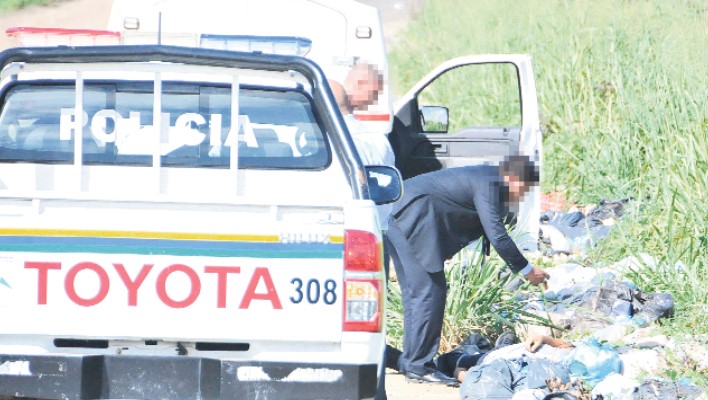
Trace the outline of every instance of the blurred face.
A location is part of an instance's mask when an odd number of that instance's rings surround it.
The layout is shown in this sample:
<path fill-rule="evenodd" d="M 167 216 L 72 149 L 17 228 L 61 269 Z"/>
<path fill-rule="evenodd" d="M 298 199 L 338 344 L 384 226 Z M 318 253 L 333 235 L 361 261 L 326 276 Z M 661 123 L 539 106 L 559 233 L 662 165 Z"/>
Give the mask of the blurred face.
<path fill-rule="evenodd" d="M 379 76 L 374 70 L 361 69 L 352 71 L 351 75 L 347 78 L 347 90 L 350 106 L 355 109 L 364 110 L 377 101 L 379 93 L 382 89 L 383 83 Z"/>
<path fill-rule="evenodd" d="M 503 178 L 507 187 L 509 191 L 509 203 L 519 203 L 524 195 L 528 190 L 528 186 L 526 186 L 524 181 L 513 175 L 505 175 Z"/>

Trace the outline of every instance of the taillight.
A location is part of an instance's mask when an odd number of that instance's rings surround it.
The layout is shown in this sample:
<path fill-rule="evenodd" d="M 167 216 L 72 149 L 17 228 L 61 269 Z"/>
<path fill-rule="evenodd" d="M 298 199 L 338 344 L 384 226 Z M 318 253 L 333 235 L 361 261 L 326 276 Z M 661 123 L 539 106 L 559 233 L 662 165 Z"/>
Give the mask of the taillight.
<path fill-rule="evenodd" d="M 374 234 L 370 232 L 353 230 L 345 230 L 344 247 L 344 263 L 346 271 L 376 272 L 381 271 L 382 266 L 381 259 L 381 249 L 380 244 Z"/>
<path fill-rule="evenodd" d="M 344 331 L 356 331 L 377 332 L 381 331 L 382 301 L 382 283 L 380 279 L 345 279 L 345 289 L 344 320 L 343 327 Z"/>
<path fill-rule="evenodd" d="M 344 264 L 345 268 L 344 291 L 343 330 L 348 331 L 380 332 L 382 328 L 383 300 L 385 285 L 383 281 L 382 266 L 382 246 L 374 233 L 355 230 L 346 230 L 344 241 Z"/>

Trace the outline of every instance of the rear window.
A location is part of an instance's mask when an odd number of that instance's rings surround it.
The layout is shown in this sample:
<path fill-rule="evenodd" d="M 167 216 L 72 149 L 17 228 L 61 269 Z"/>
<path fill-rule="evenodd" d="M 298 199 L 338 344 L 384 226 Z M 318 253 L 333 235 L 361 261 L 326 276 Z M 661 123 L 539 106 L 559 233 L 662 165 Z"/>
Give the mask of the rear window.
<path fill-rule="evenodd" d="M 73 82 L 20 83 L 13 86 L 4 94 L 0 122 L 0 163 L 19 162 L 70 164 L 75 161 L 75 152 L 80 148 L 82 163 L 86 165 L 120 165 L 151 166 L 155 154 L 159 154 L 160 164 L 166 167 L 196 167 L 229 168 L 232 150 L 237 142 L 239 168 L 319 169 L 328 165 L 330 157 L 327 144 L 313 112 L 311 96 L 299 89 L 240 87 L 236 101 L 232 103 L 232 90 L 230 86 L 209 85 L 163 82 L 160 99 L 156 102 L 153 85 L 143 82 L 85 82 L 82 91 L 82 128 L 77 131 L 76 106 L 77 93 Z M 232 118 L 232 109 L 237 109 L 239 118 Z M 154 114 L 156 109 L 162 110 L 159 119 Z M 81 137 L 80 145 L 76 143 L 76 137 Z"/>

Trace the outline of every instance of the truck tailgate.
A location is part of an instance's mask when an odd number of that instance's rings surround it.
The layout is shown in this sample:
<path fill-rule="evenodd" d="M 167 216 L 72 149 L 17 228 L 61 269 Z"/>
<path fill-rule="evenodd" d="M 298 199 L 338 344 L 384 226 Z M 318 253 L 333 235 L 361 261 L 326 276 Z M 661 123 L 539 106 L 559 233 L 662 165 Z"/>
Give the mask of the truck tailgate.
<path fill-rule="evenodd" d="M 179 231 L 175 230 L 116 230 L 9 228 L 0 229 L 0 311 L 4 317 L 0 333 L 79 337 L 237 342 L 253 340 L 278 340 L 339 342 L 342 328 L 342 226 L 322 226 L 317 233 L 287 233 L 286 225 L 270 224 L 274 228 L 267 234 L 262 227 L 270 225 L 263 220 L 261 226 L 252 230 L 240 229 L 238 233 L 226 233 L 223 229 Z M 224 220 L 232 220 L 236 226 L 237 215 L 210 225 L 224 227 Z M 149 216 L 136 225 L 146 228 L 151 225 Z"/>

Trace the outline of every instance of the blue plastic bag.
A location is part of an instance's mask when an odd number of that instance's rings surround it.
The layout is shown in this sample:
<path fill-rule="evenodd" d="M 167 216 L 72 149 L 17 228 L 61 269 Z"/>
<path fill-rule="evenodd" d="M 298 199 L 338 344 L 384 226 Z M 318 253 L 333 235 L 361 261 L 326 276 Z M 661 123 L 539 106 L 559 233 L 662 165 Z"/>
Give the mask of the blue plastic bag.
<path fill-rule="evenodd" d="M 593 337 L 589 337 L 579 344 L 569 353 L 564 362 L 572 377 L 576 377 L 584 380 L 594 385 L 611 373 L 620 373 L 622 368 L 622 362 L 618 354 L 608 345 L 602 345 Z"/>

